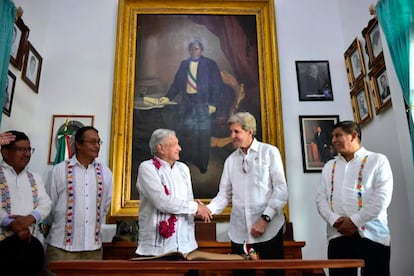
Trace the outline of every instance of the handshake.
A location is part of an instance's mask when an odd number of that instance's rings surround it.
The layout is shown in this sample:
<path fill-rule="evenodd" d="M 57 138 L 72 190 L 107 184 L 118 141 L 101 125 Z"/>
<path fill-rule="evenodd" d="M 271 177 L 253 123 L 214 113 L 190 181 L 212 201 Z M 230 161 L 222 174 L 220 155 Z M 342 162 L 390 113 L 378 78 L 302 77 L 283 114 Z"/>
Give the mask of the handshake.
<path fill-rule="evenodd" d="M 205 223 L 210 223 L 213 218 L 213 216 L 211 212 L 205 204 L 200 200 L 196 200 L 198 207 L 197 211 L 195 215 L 198 219 L 199 218 L 203 219 Z"/>
<path fill-rule="evenodd" d="M 144 103 L 148 104 L 157 105 L 161 104 L 165 104 L 169 102 L 169 98 L 165 97 L 158 98 L 150 97 L 145 96 L 143 99 Z"/>

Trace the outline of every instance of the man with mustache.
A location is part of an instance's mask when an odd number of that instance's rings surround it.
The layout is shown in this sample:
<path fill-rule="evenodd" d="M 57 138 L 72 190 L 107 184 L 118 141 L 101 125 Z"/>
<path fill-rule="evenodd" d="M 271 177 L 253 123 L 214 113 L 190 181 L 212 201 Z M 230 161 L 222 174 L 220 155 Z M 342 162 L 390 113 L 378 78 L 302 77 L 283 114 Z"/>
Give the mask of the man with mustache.
<path fill-rule="evenodd" d="M 328 254 L 328 259 L 364 259 L 366 265 L 361 270 L 361 276 L 390 276 L 390 246 L 391 240 L 387 217 L 387 209 L 391 201 L 393 186 L 393 177 L 389 161 L 385 155 L 369 151 L 361 146 L 361 129 L 354 121 L 341 121 L 334 126 L 332 136 L 332 143 L 339 155 L 327 162 L 322 171 L 322 181 L 318 188 L 316 203 L 319 214 L 327 224 Z M 349 268 L 347 269 L 329 269 L 329 276 L 357 276 L 357 268 Z"/>

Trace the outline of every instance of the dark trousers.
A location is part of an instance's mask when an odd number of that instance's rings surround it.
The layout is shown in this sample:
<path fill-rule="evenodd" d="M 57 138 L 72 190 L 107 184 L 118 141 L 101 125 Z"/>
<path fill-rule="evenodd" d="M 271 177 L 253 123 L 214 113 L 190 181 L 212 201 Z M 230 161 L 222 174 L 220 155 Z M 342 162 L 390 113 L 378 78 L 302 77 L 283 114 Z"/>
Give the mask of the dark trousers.
<path fill-rule="evenodd" d="M 351 237 L 340 237 L 330 240 L 328 247 L 328 259 L 364 259 L 366 265 L 361 270 L 361 276 L 390 276 L 390 246 L 385 246 L 383 245 L 365 238 L 362 238 L 357 234 Z M 329 276 L 357 276 L 357 268 L 348 268 L 346 269 L 329 269 Z"/>
<path fill-rule="evenodd" d="M 275 237 L 268 241 L 264 242 L 256 243 L 252 244 L 248 244 L 249 248 L 253 248 L 259 255 L 260 259 L 284 259 L 283 234 L 283 226 Z M 231 250 L 233 254 L 245 254 L 243 248 L 243 244 L 239 244 L 232 241 L 231 244 Z M 232 272 L 234 276 L 251 276 L 255 275 L 255 270 L 236 270 Z M 265 273 L 266 276 L 285 276 L 285 270 L 267 270 L 266 268 Z"/>
<path fill-rule="evenodd" d="M 38 275 L 42 271 L 44 260 L 44 249 L 42 245 L 38 239 L 32 236 L 30 241 L 21 241 L 16 235 L 10 236 L 12 237 L 7 238 L 0 242 L 0 265 L 2 273 L 6 273 L 3 275 L 23 275 L 27 276 L 34 275 Z"/>

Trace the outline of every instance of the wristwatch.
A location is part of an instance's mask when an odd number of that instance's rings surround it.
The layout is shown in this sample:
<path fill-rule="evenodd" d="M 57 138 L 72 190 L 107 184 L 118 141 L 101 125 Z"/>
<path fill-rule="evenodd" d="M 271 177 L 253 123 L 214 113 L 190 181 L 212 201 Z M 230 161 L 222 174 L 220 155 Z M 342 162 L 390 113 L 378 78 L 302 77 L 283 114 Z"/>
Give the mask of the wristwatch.
<path fill-rule="evenodd" d="M 262 214 L 261 217 L 263 219 L 267 222 L 270 222 L 271 220 L 271 219 L 268 215 Z"/>

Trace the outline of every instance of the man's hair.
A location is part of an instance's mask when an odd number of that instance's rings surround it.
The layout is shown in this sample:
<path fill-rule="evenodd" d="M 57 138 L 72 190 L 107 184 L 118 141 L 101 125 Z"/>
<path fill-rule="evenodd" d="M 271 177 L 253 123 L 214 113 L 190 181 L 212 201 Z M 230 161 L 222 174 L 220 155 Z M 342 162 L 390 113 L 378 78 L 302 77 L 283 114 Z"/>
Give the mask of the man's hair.
<path fill-rule="evenodd" d="M 191 50 L 191 47 L 196 44 L 200 46 L 201 50 L 204 50 L 203 43 L 202 45 L 201 41 L 194 39 L 195 40 L 191 40 L 188 47 L 188 50 Z"/>
<path fill-rule="evenodd" d="M 176 136 L 176 135 L 175 131 L 168 129 L 156 129 L 152 134 L 150 139 L 149 141 L 149 145 L 152 156 L 156 156 L 155 155 L 157 152 L 157 145 L 162 144 L 165 140 L 167 137 Z"/>
<path fill-rule="evenodd" d="M 340 128 L 346 133 L 348 134 L 352 134 L 354 130 L 358 135 L 359 140 L 361 143 L 362 138 L 361 129 L 358 124 L 357 124 L 353 121 L 341 121 L 334 125 L 333 129 Z"/>
<path fill-rule="evenodd" d="M 243 130 L 248 131 L 251 129 L 252 131 L 253 129 L 253 137 L 256 133 L 256 120 L 254 116 L 248 112 L 240 112 L 231 116 L 228 120 L 228 125 L 230 125 L 236 123 L 240 124 Z"/>
<path fill-rule="evenodd" d="M 16 136 L 15 140 L 10 143 L 6 145 L 2 145 L 1 148 L 4 149 L 8 149 L 12 148 L 15 143 L 16 142 L 24 140 L 30 141 L 28 136 L 24 133 L 19 131 L 13 130 L 8 130 L 10 131 L 6 131 L 6 133 L 10 133 Z"/>
<path fill-rule="evenodd" d="M 91 126 L 84 126 L 86 127 L 82 127 L 77 130 L 75 136 L 75 141 L 81 143 L 82 145 L 84 137 L 84 133 L 89 130 L 93 130 L 97 133 L 99 133 L 98 130 Z"/>

